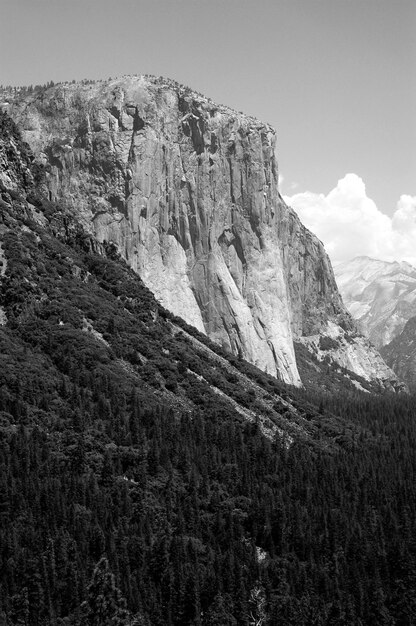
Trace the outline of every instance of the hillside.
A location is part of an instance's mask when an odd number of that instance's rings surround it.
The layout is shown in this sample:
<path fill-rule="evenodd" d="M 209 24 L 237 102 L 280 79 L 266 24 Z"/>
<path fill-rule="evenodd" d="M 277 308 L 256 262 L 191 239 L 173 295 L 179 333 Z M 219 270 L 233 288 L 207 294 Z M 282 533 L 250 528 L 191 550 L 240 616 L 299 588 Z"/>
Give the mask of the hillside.
<path fill-rule="evenodd" d="M 44 172 L 8 115 L 0 115 L 0 238 L 1 242 L 0 331 L 0 623 L 11 625 L 215 626 L 283 623 L 308 626 L 312 624 L 412 624 L 414 609 L 416 506 L 415 480 L 416 419 L 414 399 L 409 396 L 341 394 L 348 379 L 327 362 L 316 360 L 301 345 L 298 358 L 308 389 L 292 388 L 225 350 L 165 309 L 111 245 L 87 232 L 65 205 L 44 196 Z"/>

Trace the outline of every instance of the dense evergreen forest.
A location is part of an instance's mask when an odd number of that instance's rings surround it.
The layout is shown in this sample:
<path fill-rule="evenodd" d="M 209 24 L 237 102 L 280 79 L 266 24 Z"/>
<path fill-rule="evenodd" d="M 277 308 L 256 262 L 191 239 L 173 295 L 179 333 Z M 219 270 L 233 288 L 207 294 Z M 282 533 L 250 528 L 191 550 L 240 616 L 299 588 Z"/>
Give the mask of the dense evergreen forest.
<path fill-rule="evenodd" d="M 0 120 L 0 167 L 15 184 L 13 189 L 0 178 L 1 289 L 0 305 L 4 323 L 0 328 L 0 625 L 121 626 L 411 625 L 416 623 L 416 408 L 413 396 L 381 396 L 340 390 L 338 373 L 327 373 L 326 391 L 312 382 L 303 390 L 292 389 L 223 350 L 164 310 L 109 244 L 99 244 L 71 219 L 70 212 L 43 199 L 41 171 L 32 164 L 31 156 L 11 121 L 4 114 Z"/>

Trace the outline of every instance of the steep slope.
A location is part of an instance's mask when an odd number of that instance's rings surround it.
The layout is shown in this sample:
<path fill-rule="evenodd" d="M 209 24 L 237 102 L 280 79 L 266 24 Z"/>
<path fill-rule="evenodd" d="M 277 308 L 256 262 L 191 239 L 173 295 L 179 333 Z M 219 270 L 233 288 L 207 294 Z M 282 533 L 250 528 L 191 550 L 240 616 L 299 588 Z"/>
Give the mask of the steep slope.
<path fill-rule="evenodd" d="M 363 331 L 378 349 L 389 343 L 401 333 L 406 323 L 414 314 L 416 310 L 416 268 L 405 262 L 388 262 L 377 260 L 362 256 L 349 261 L 336 265 L 334 269 L 338 285 L 344 301 L 351 314 L 359 323 Z"/>
<path fill-rule="evenodd" d="M 409 387 L 412 391 L 416 389 L 416 317 L 414 316 L 407 321 L 401 333 L 395 336 L 391 342 L 381 348 L 381 353 L 386 362 Z"/>
<path fill-rule="evenodd" d="M 275 379 L 228 353 L 201 333 L 163 308 L 143 284 L 140 278 L 117 254 L 113 244 L 100 244 L 63 208 L 43 199 L 36 183 L 37 173 L 27 146 L 23 145 L 11 120 L 0 113 L 0 250 L 0 302 L 3 349 L 2 354 L 9 366 L 2 369 L 1 382 L 13 389 L 18 375 L 18 364 L 26 350 L 27 372 L 21 372 L 18 398 L 29 420 L 44 426 L 38 419 L 42 413 L 37 410 L 39 399 L 30 383 L 37 363 L 44 372 L 47 396 L 43 404 L 54 406 L 64 377 L 86 388 L 90 383 L 79 383 L 79 370 L 88 369 L 87 377 L 109 377 L 119 388 L 121 404 L 134 392 L 148 406 L 164 405 L 179 413 L 212 408 L 217 413 L 223 412 L 240 421 L 257 422 L 264 434 L 272 440 L 277 435 L 288 441 L 294 436 L 308 439 L 315 432 L 311 421 L 314 411 L 305 419 L 305 409 L 295 401 L 286 400 L 286 389 Z M 39 393 L 46 392 L 43 384 Z"/>
<path fill-rule="evenodd" d="M 330 261 L 320 241 L 303 226 L 295 212 L 289 207 L 283 206 L 279 221 L 279 232 L 292 318 L 292 329 L 296 347 L 297 361 L 304 384 L 310 383 L 327 388 L 328 384 L 327 377 L 329 373 L 339 378 L 350 379 L 360 389 L 384 388 L 398 390 L 405 389 L 394 373 L 386 365 L 379 353 L 362 334 L 344 306 L 336 284 Z"/>
<path fill-rule="evenodd" d="M 405 394 L 370 397 L 311 394 L 288 386 L 229 353 L 162 307 L 110 243 L 100 243 L 84 230 L 66 207 L 44 199 L 39 188 L 43 175 L 8 117 L 0 114 L 0 239 L 2 246 L 0 302 L 4 315 L 0 329 L 0 623 L 75 626 L 110 623 L 126 626 L 209 626 L 221 624 L 283 623 L 308 626 L 312 623 L 347 624 L 407 623 L 414 612 L 414 578 L 416 518 L 416 486 L 411 469 L 416 445 L 415 402 Z"/>
<path fill-rule="evenodd" d="M 268 125 L 224 107 L 172 81 L 142 76 L 90 83 L 60 85 L 30 94 L 12 95 L 8 109 L 42 164 L 49 166 L 44 186 L 51 200 L 64 203 L 100 241 L 113 241 L 122 255 L 164 306 L 209 336 L 214 341 L 291 384 L 300 385 L 293 344 L 294 339 L 301 341 L 321 359 L 316 343 L 323 334 L 336 342 L 336 350 L 327 349 L 324 357 L 372 380 L 394 381 L 394 376 L 364 339 L 360 337 L 341 302 L 328 259 L 320 242 L 300 224 L 278 194 L 274 130 Z"/>
<path fill-rule="evenodd" d="M 286 290 L 277 238 L 272 200 L 276 193 L 275 184 L 272 129 L 252 119 L 217 106 L 191 92 L 143 78 L 127 78 L 119 81 L 54 88 L 28 102 L 19 103 L 9 111 L 25 132 L 25 138 L 52 167 L 47 183 L 51 200 L 64 199 L 74 207 L 86 227 L 101 240 L 114 241 L 123 255 L 164 305 L 215 340 L 271 373 L 278 371 L 287 382 L 299 383 L 293 350 Z"/>
<path fill-rule="evenodd" d="M 2 248 L 0 303 L 4 315 L 0 329 L 0 545 L 0 621 L 13 624 L 65 623 L 80 626 L 91 622 L 84 616 L 93 600 L 86 592 L 86 578 L 104 553 L 119 570 L 118 577 L 137 621 L 133 621 L 118 598 L 125 619 L 119 624 L 192 624 L 195 594 L 206 613 L 218 593 L 233 590 L 229 582 L 222 583 L 220 560 L 231 551 L 241 571 L 237 604 L 230 610 L 238 616 L 256 585 L 256 531 L 248 530 L 258 515 L 251 488 L 253 467 L 263 467 L 266 453 L 269 475 L 278 457 L 284 459 L 292 446 L 304 442 L 313 454 L 352 445 L 361 429 L 329 415 L 324 417 L 305 400 L 294 400 L 278 381 L 228 353 L 163 308 L 110 244 L 99 244 L 63 208 L 42 199 L 36 184 L 36 173 L 31 156 L 9 118 L 0 114 L 0 240 Z M 193 594 L 185 592 L 198 572 L 198 586 Z M 224 534 L 224 521 L 230 513 L 233 530 Z M 172 583 L 164 584 L 167 570 Z"/>

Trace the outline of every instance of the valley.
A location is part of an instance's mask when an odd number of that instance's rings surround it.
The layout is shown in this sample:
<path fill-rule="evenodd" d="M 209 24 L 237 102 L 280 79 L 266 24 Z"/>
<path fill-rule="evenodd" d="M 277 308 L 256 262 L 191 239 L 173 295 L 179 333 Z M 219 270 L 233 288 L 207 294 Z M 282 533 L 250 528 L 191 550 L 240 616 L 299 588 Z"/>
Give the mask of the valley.
<path fill-rule="evenodd" d="M 278 195 L 273 129 L 166 79 L 136 78 L 48 86 L 16 93 L 0 116 L 0 590 L 0 624 L 7 626 L 202 626 L 400 624 L 412 626 L 415 605 L 416 533 L 416 407 L 414 400 L 344 307 L 326 251 Z"/>

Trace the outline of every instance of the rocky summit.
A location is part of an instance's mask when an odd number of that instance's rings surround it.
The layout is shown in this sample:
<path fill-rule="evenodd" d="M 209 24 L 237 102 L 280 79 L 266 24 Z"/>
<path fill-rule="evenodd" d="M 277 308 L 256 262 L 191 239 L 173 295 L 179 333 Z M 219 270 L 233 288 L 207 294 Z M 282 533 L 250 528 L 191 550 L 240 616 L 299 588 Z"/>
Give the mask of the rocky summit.
<path fill-rule="evenodd" d="M 269 125 L 219 104 L 173 81 L 149 76 L 131 76 L 113 80 L 61 84 L 38 90 L 2 94 L 3 105 L 17 125 L 46 173 L 44 190 L 52 201 L 63 203 L 99 241 L 114 242 L 118 250 L 165 307 L 226 348 L 294 386 L 301 384 L 293 344 L 303 344 L 316 361 L 335 368 L 344 368 L 384 386 L 396 387 L 397 378 L 358 330 L 342 302 L 328 258 L 321 243 L 303 225 L 279 195 L 275 130 Z"/>

